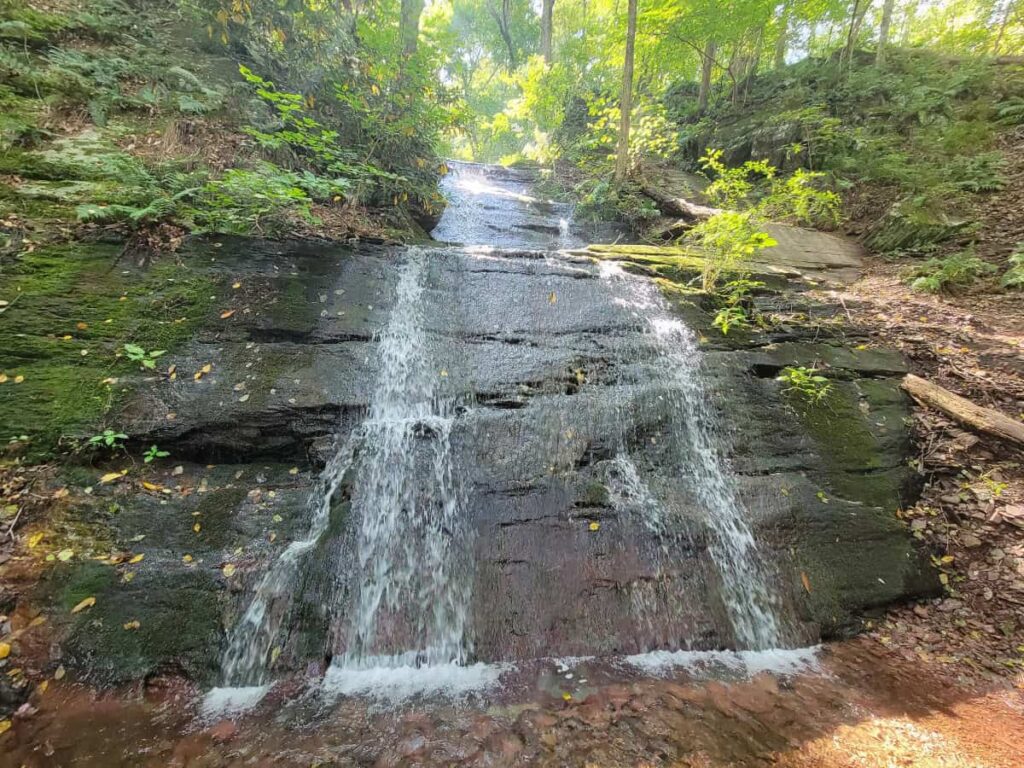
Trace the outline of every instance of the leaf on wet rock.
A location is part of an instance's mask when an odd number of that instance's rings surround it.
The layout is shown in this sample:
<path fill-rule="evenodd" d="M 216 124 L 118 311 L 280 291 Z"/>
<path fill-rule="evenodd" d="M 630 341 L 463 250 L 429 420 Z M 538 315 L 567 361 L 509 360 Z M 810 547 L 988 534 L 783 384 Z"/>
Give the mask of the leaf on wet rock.
<path fill-rule="evenodd" d="M 221 312 L 220 317 L 221 320 L 228 319 L 235 314 L 236 310 L 226 310 Z"/>
<path fill-rule="evenodd" d="M 593 521 L 588 525 L 590 532 L 595 532 L 600 530 L 600 522 Z"/>
<path fill-rule="evenodd" d="M 299 470 L 298 467 L 294 467 L 288 470 L 290 475 L 295 475 L 299 474 Z"/>
<path fill-rule="evenodd" d="M 234 575 L 236 571 L 236 565 L 229 563 L 223 566 L 222 571 L 223 575 L 227 578 L 229 578 Z"/>
<path fill-rule="evenodd" d="M 144 558 L 144 554 L 137 554 L 129 560 L 129 564 L 135 564 L 141 562 Z"/>
<path fill-rule="evenodd" d="M 74 555 L 74 551 L 71 549 L 63 549 L 57 554 L 56 558 L 62 562 L 68 562 Z"/>
<path fill-rule="evenodd" d="M 186 564 L 189 564 L 193 562 L 193 558 L 191 555 L 187 554 L 182 557 L 182 562 Z"/>
<path fill-rule="evenodd" d="M 142 485 L 145 490 L 152 491 L 160 491 L 164 488 L 160 485 L 152 483 L 147 481 L 143 481 Z"/>
<path fill-rule="evenodd" d="M 11 644 L 4 642 L 0 642 L 0 660 L 3 660 L 9 657 L 11 653 Z"/>
<path fill-rule="evenodd" d="M 123 624 L 123 629 L 131 631 L 139 629 L 141 627 L 141 623 L 137 620 L 133 620 Z"/>
<path fill-rule="evenodd" d="M 112 472 L 104 474 L 99 481 L 102 484 L 108 484 L 117 481 L 126 475 L 128 471 L 127 469 L 117 472 Z"/>
<path fill-rule="evenodd" d="M 0 735 L 6 733 L 12 726 L 12 722 L 8 719 L 0 720 Z"/>
<path fill-rule="evenodd" d="M 35 548 L 43 539 L 46 533 L 42 532 L 37 532 L 29 538 L 27 543 L 29 548 Z"/>
<path fill-rule="evenodd" d="M 66 671 L 63 665 L 60 665 L 55 671 L 53 676 L 54 680 L 58 681 L 64 678 L 66 674 Z"/>
<path fill-rule="evenodd" d="M 805 571 L 801 571 L 800 575 L 802 584 L 804 588 L 807 593 L 811 593 L 812 591 L 810 580 Z"/>
<path fill-rule="evenodd" d="M 193 376 L 194 380 L 197 381 L 201 380 L 204 376 L 212 372 L 212 367 L 213 367 L 211 363 L 207 363 L 198 370 Z"/>
<path fill-rule="evenodd" d="M 271 652 L 270 664 L 272 665 L 275 664 L 281 653 L 281 647 L 274 647 Z"/>
<path fill-rule="evenodd" d="M 549 303 L 549 304 L 554 305 L 557 303 L 557 296 L 556 294 L 553 290 L 549 295 L 548 299 Z"/>
<path fill-rule="evenodd" d="M 83 599 L 71 609 L 71 614 L 76 614 L 93 606 L 96 604 L 96 598 L 92 596 Z"/>
<path fill-rule="evenodd" d="M 197 522 L 193 526 L 193 531 L 198 534 L 201 530 L 201 524 Z"/>

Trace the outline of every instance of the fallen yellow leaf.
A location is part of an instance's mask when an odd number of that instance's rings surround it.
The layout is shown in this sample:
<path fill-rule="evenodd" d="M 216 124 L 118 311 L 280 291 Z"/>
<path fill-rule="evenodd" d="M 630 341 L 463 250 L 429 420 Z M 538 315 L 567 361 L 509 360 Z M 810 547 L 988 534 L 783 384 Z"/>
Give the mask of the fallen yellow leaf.
<path fill-rule="evenodd" d="M 17 375 L 14 379 L 14 383 L 19 384 L 23 382 L 25 377 L 22 375 Z"/>
<path fill-rule="evenodd" d="M 807 593 L 811 593 L 812 590 L 809 578 L 805 572 L 801 571 L 801 581 L 803 586 Z"/>
<path fill-rule="evenodd" d="M 0 721 L 0 735 L 8 731 L 12 726 L 11 720 L 5 719 Z"/>
<path fill-rule="evenodd" d="M 235 565 L 228 563 L 223 567 L 222 572 L 225 577 L 230 578 L 236 571 Z"/>
<path fill-rule="evenodd" d="M 220 313 L 220 319 L 228 319 L 235 314 L 236 310 L 226 310 Z"/>
<path fill-rule="evenodd" d="M 135 630 L 139 629 L 141 625 L 138 620 L 132 620 L 122 625 L 125 630 Z"/>
<path fill-rule="evenodd" d="M 107 484 L 116 481 L 124 476 L 124 472 L 112 472 L 104 474 L 101 478 L 99 482 L 102 484 Z"/>
<path fill-rule="evenodd" d="M 44 532 L 37 532 L 31 536 L 28 540 L 28 548 L 34 548 L 41 542 L 45 535 Z"/>
<path fill-rule="evenodd" d="M 78 322 L 75 327 L 79 330 L 85 330 L 88 328 L 88 324 L 84 322 Z"/>
<path fill-rule="evenodd" d="M 555 305 L 557 301 L 557 297 L 555 292 L 551 292 L 549 295 L 548 300 L 551 305 Z"/>
<path fill-rule="evenodd" d="M 95 605 L 97 599 L 91 596 L 84 599 L 72 608 L 71 613 L 75 614 L 80 612 Z"/>
<path fill-rule="evenodd" d="M 129 564 L 135 564 L 141 562 L 144 558 L 144 554 L 138 554 L 129 559 Z"/>
<path fill-rule="evenodd" d="M 595 521 L 589 524 L 589 530 L 593 532 L 599 531 L 600 527 L 600 523 Z"/>
<path fill-rule="evenodd" d="M 65 549 L 60 551 L 57 555 L 57 559 L 62 562 L 66 562 L 70 560 L 74 555 L 74 551 L 70 549 Z"/>
<path fill-rule="evenodd" d="M 162 490 L 162 486 L 160 485 L 145 481 L 143 481 L 142 484 L 145 489 L 151 491 L 158 491 Z"/>
<path fill-rule="evenodd" d="M 11 644 L 4 642 L 0 642 L 0 660 L 6 659 L 10 656 L 11 650 Z"/>
<path fill-rule="evenodd" d="M 193 558 L 191 555 L 187 554 L 182 557 L 182 561 L 187 564 L 191 563 L 193 562 Z"/>
<path fill-rule="evenodd" d="M 573 697 L 572 697 L 571 693 L 565 692 L 562 695 L 563 700 L 567 702 L 572 700 Z"/>
<path fill-rule="evenodd" d="M 239 282 L 235 282 L 232 286 L 233 289 L 237 289 L 241 288 L 241 283 Z"/>
<path fill-rule="evenodd" d="M 199 533 L 201 530 L 201 524 L 197 522 L 193 525 L 193 529 L 195 533 Z"/>
<path fill-rule="evenodd" d="M 271 652 L 271 657 L 270 661 L 271 665 L 275 664 L 281 653 L 281 647 L 274 647 Z"/>
<path fill-rule="evenodd" d="M 53 676 L 55 680 L 59 680 L 63 679 L 66 673 L 65 669 L 61 664 L 55 671 Z"/>

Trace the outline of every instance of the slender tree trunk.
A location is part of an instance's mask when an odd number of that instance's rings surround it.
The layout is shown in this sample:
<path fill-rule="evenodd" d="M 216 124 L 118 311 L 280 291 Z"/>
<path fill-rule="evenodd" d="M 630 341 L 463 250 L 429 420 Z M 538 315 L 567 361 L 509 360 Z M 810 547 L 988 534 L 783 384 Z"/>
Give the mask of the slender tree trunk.
<path fill-rule="evenodd" d="M 698 96 L 698 111 L 702 114 L 706 112 L 708 108 L 711 83 L 716 52 L 716 43 L 710 40 L 706 42 L 702 58 L 701 81 Z"/>
<path fill-rule="evenodd" d="M 628 10 L 626 44 L 620 105 L 621 116 L 616 159 L 615 176 L 616 181 L 620 183 L 625 180 L 629 167 L 629 141 L 634 62 L 634 55 L 636 31 L 637 0 L 628 0 Z"/>
<path fill-rule="evenodd" d="M 894 6 L 894 0 L 884 0 L 882 14 L 879 31 L 879 37 L 876 54 L 876 66 L 881 66 L 884 64 L 886 48 L 888 46 Z"/>
<path fill-rule="evenodd" d="M 846 45 L 843 54 L 843 58 L 848 66 L 852 61 L 852 57 L 856 44 L 862 22 L 871 4 L 872 0 L 855 0 L 854 4 L 848 32 Z"/>
<path fill-rule="evenodd" d="M 993 47 L 992 56 L 998 56 L 1004 35 L 1010 20 L 1014 14 L 1014 10 L 1017 3 L 1015 0 L 1007 0 L 1007 4 L 1003 16 Z"/>
<path fill-rule="evenodd" d="M 785 66 L 785 57 L 788 45 L 789 23 L 790 10 L 788 4 L 783 8 L 779 23 L 779 34 L 776 40 L 774 55 L 774 68 L 778 70 Z"/>
<path fill-rule="evenodd" d="M 400 13 L 400 34 L 403 53 L 410 56 L 415 53 L 417 48 L 420 18 L 424 9 L 425 0 L 401 0 Z"/>
<path fill-rule="evenodd" d="M 510 9 L 510 0 L 501 0 L 501 6 L 500 11 L 496 10 L 493 6 L 488 5 L 488 10 L 495 21 L 500 35 L 505 44 L 508 51 L 508 62 L 507 71 L 511 72 L 516 69 L 518 64 L 515 46 L 511 35 L 509 15 Z"/>
<path fill-rule="evenodd" d="M 553 14 L 553 8 L 556 0 L 542 0 L 540 51 L 546 63 L 550 64 L 552 60 Z"/>

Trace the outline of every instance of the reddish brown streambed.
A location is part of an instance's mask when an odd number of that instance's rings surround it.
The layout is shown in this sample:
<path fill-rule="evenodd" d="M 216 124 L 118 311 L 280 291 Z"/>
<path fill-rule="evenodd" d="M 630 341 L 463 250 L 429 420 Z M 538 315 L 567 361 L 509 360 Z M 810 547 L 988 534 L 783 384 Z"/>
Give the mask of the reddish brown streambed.
<path fill-rule="evenodd" d="M 14 728 L 0 739 L 2 766 L 164 767 L 277 766 L 502 766 L 507 765 L 608 766 L 896 766 L 1016 768 L 1024 764 L 1024 697 L 1019 687 L 982 691 L 964 689 L 863 639 L 827 647 L 817 670 L 784 677 L 765 672 L 745 680 L 698 680 L 681 673 L 671 678 L 633 678 L 582 685 L 536 673 L 532 683 L 459 704 L 425 701 L 388 710 L 354 697 L 326 706 L 297 696 L 296 686 L 278 685 L 256 709 L 235 721 L 199 722 L 194 691 L 169 681 L 153 682 L 145 690 L 100 694 L 68 684 L 54 684 L 34 701 L 40 711 L 15 721 Z"/>

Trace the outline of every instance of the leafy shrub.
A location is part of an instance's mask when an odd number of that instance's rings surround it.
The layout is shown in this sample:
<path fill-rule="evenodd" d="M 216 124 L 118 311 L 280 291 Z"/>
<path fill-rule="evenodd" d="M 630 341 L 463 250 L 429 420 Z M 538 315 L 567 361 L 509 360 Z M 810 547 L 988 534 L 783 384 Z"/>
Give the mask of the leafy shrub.
<path fill-rule="evenodd" d="M 754 211 L 723 211 L 705 220 L 690 230 L 686 237 L 701 247 L 704 263 L 701 277 L 703 290 L 710 292 L 714 290 L 722 273 L 734 270 L 761 250 L 775 246 L 777 242 L 765 232 L 759 231 Z"/>
<path fill-rule="evenodd" d="M 913 269 L 910 275 L 912 289 L 919 291 L 933 293 L 956 290 L 968 286 L 980 277 L 995 271 L 994 267 L 975 256 L 973 248 L 942 258 L 934 258 Z"/>
<path fill-rule="evenodd" d="M 581 183 L 576 190 L 579 201 L 576 208 L 577 215 L 583 218 L 608 221 L 623 220 L 636 231 L 645 224 L 657 218 L 660 214 L 653 201 L 630 184 L 618 185 L 607 179 L 588 179 Z"/>

